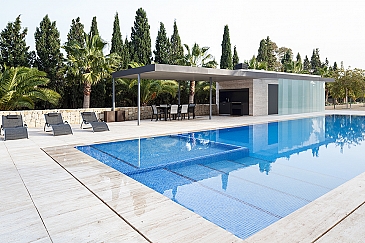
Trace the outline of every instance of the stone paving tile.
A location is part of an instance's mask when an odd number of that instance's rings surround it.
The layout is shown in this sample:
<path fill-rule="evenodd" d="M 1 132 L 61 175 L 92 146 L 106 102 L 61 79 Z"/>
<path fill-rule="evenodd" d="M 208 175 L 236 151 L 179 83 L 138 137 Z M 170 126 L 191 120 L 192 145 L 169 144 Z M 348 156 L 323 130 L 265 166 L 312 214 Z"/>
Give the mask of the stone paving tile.
<path fill-rule="evenodd" d="M 324 243 L 341 242 L 364 242 L 365 236 L 364 228 L 365 222 L 365 205 L 362 206 L 342 221 L 332 229 L 321 237 L 316 242 Z"/>

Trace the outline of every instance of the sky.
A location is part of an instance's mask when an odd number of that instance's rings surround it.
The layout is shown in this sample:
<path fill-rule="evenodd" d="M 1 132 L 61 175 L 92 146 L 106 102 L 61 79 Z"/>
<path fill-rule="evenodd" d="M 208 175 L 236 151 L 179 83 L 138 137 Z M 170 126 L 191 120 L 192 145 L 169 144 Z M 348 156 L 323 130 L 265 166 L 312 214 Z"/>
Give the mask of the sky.
<path fill-rule="evenodd" d="M 209 53 L 213 55 L 218 63 L 221 56 L 221 46 L 225 24 L 229 26 L 231 45 L 236 46 L 240 62 L 248 60 L 257 53 L 260 41 L 268 36 L 280 47 L 291 48 L 295 56 L 299 52 L 303 60 L 306 55 L 310 58 L 314 49 L 319 47 L 321 62 L 327 57 L 331 66 L 335 61 L 339 65 L 343 62 L 344 67 L 358 68 L 365 69 L 365 0 L 359 0 L 264 0 L 183 0 L 157 0 L 149 1 L 135 0 L 131 1 L 121 0 L 58 0 L 0 0 L 0 30 L 4 29 L 8 22 L 14 22 L 17 16 L 21 15 L 22 27 L 28 27 L 28 33 L 26 40 L 31 50 L 35 50 L 34 35 L 36 29 L 46 14 L 55 22 L 60 33 L 61 45 L 66 42 L 72 19 L 80 18 L 85 27 L 85 31 L 89 32 L 92 19 L 96 15 L 100 36 L 110 44 L 112 35 L 114 16 L 118 12 L 123 40 L 130 35 L 134 22 L 137 9 L 141 7 L 146 11 L 149 24 L 153 51 L 160 22 L 164 23 L 168 37 L 172 36 L 174 19 L 176 20 L 182 43 L 192 46 L 195 42 L 201 46 L 210 46 Z"/>

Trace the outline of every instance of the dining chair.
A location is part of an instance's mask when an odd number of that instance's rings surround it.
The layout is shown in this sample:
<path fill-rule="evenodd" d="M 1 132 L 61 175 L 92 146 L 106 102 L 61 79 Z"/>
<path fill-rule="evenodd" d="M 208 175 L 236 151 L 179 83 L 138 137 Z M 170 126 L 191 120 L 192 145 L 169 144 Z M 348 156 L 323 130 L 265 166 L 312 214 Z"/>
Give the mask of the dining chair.
<path fill-rule="evenodd" d="M 178 105 L 171 105 L 170 110 L 170 119 L 171 121 L 171 117 L 172 115 L 174 120 L 177 119 L 178 119 L 179 114 L 178 109 Z"/>
<path fill-rule="evenodd" d="M 184 120 L 187 113 L 188 115 L 188 109 L 189 105 L 187 104 L 183 104 L 181 108 L 180 115 L 181 113 L 181 118 L 184 117 Z"/>

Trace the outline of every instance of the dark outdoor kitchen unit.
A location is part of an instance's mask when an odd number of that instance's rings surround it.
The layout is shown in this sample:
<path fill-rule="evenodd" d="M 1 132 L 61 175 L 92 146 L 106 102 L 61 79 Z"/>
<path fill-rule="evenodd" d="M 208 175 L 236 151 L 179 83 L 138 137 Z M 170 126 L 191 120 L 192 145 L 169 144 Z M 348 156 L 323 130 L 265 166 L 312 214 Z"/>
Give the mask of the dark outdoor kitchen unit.
<path fill-rule="evenodd" d="M 221 90 L 219 92 L 219 114 L 236 115 L 249 115 L 249 90 L 250 89 L 247 88 L 243 89 Z"/>

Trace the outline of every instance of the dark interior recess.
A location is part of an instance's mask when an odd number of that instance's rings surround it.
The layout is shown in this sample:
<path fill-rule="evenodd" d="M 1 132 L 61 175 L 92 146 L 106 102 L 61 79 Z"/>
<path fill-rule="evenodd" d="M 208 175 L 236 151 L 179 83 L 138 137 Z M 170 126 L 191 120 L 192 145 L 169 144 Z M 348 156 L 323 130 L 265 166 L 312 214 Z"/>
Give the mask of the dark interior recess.
<path fill-rule="evenodd" d="M 241 115 L 249 115 L 249 90 L 250 89 L 246 88 L 244 89 L 224 90 L 220 90 L 219 93 L 219 112 L 220 114 Z"/>
<path fill-rule="evenodd" d="M 268 84 L 268 114 L 278 114 L 278 85 L 276 84 Z"/>

